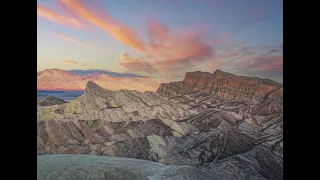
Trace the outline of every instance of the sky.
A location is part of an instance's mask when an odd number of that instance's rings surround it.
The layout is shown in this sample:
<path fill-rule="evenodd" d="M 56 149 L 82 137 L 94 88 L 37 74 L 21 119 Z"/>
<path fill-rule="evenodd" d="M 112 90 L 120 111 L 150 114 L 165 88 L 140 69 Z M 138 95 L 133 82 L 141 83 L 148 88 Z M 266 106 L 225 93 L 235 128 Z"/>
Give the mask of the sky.
<path fill-rule="evenodd" d="M 197 71 L 213 72 L 217 69 L 238 75 L 251 76 L 271 79 L 282 83 L 283 75 L 283 19 L 282 0 L 37 0 L 37 65 L 38 71 L 54 68 L 67 70 L 74 69 L 103 69 L 118 72 L 129 72 L 148 76 L 169 81 L 182 80 L 186 72 Z"/>

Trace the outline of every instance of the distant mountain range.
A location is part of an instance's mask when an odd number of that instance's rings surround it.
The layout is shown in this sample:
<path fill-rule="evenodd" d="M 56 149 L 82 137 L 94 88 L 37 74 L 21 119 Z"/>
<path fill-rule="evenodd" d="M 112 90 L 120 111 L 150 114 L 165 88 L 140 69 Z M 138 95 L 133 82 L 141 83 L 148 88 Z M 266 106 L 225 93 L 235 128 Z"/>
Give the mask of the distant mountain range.
<path fill-rule="evenodd" d="M 106 70 L 93 69 L 90 69 L 86 70 L 70 70 L 66 71 L 76 75 L 84 75 L 99 74 L 103 74 L 116 77 L 136 77 L 145 78 L 148 76 L 137 75 L 139 74 L 127 73 L 119 73 Z"/>
<path fill-rule="evenodd" d="M 160 83 L 156 81 L 150 77 L 129 73 L 118 73 L 105 70 L 90 69 L 88 70 L 69 70 L 51 69 L 47 69 L 42 71 L 38 72 L 37 77 L 38 81 L 37 88 L 39 90 L 84 90 L 85 86 L 88 81 L 92 81 L 96 83 L 100 86 L 107 89 L 112 90 L 118 90 L 122 89 L 135 90 L 142 92 L 147 91 L 154 91 L 158 88 Z"/>

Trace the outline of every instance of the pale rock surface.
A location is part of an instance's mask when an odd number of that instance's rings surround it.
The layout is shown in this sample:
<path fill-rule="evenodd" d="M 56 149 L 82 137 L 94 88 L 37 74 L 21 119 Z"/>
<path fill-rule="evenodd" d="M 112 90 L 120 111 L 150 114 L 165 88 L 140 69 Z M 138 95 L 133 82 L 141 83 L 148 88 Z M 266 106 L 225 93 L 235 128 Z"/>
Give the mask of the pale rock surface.
<path fill-rule="evenodd" d="M 217 70 L 214 74 L 198 72 L 186 74 L 185 82 L 172 83 L 159 88 L 158 92 L 142 92 L 124 90 L 116 91 L 105 90 L 92 82 L 88 82 L 84 94 L 76 99 L 62 105 L 44 106 L 38 107 L 38 116 L 37 151 L 38 155 L 47 154 L 85 154 L 133 158 L 158 162 L 169 165 L 186 165 L 195 167 L 222 179 L 233 180 L 283 180 L 283 104 L 282 95 L 283 89 L 280 84 L 272 81 L 255 78 L 240 77 Z M 218 90 L 214 93 L 206 89 L 214 88 Z"/>
<path fill-rule="evenodd" d="M 97 180 L 223 180 L 218 177 L 191 166 L 171 166 L 153 162 L 134 159 L 113 157 L 102 157 L 87 155 L 68 155 L 63 154 L 59 155 L 41 155 L 37 157 L 37 180 L 90 180 Z"/>
<path fill-rule="evenodd" d="M 165 98 L 160 97 L 156 92 L 141 92 L 130 90 L 123 90 L 117 91 L 105 90 L 93 82 L 89 81 L 83 95 L 65 105 L 45 108 L 40 106 L 38 113 L 38 120 L 55 119 L 82 119 L 86 120 L 103 119 L 109 121 L 119 121 L 144 120 L 157 118 L 172 119 L 177 119 L 197 112 L 197 110 L 191 110 L 189 105 L 175 103 Z M 62 115 L 56 113 L 57 108 L 65 113 Z"/>

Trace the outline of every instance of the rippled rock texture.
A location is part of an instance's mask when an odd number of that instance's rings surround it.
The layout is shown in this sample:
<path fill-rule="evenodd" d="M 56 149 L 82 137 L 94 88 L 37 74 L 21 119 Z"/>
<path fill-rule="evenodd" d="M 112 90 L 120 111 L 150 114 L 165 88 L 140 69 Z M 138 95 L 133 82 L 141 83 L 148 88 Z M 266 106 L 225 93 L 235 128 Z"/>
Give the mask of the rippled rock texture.
<path fill-rule="evenodd" d="M 185 80 L 189 85 L 185 86 L 185 82 L 172 83 L 174 88 L 181 86 L 180 90 L 174 90 L 169 94 L 160 86 L 158 92 L 142 92 L 124 90 L 118 91 L 105 90 L 92 82 L 88 82 L 84 94 L 76 99 L 62 105 L 38 106 L 38 128 L 37 151 L 38 155 L 47 154 L 88 154 L 102 156 L 110 156 L 132 158 L 157 162 L 168 165 L 181 165 L 193 166 L 221 179 L 236 180 L 240 179 L 247 180 L 283 180 L 283 111 L 282 88 L 281 84 L 272 81 L 246 77 L 239 77 L 217 70 L 214 74 L 197 72 L 197 76 L 187 74 Z M 218 95 L 224 87 L 231 93 L 237 93 L 234 99 L 227 95 Z M 206 93 L 205 89 L 209 86 L 216 88 L 218 93 Z M 241 81 L 238 84 L 229 79 L 235 79 Z"/>
<path fill-rule="evenodd" d="M 183 81 L 178 82 L 164 83 L 161 84 L 157 91 L 160 95 L 169 97 L 173 97 L 190 93 L 196 92 L 200 92 L 206 95 L 209 95 L 219 99 L 230 100 L 244 101 L 252 103 L 260 103 L 266 100 L 278 100 L 282 99 L 282 93 L 283 89 L 281 84 L 268 79 L 262 79 L 254 77 L 249 77 L 237 76 L 220 70 L 216 70 L 213 74 L 206 72 L 199 72 L 201 71 L 187 73 Z"/>

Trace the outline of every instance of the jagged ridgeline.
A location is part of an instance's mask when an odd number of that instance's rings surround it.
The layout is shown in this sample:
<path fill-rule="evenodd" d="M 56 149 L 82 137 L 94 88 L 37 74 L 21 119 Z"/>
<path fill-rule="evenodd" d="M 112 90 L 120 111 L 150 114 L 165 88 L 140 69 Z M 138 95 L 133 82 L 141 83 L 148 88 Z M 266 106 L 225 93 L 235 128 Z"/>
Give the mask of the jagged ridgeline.
<path fill-rule="evenodd" d="M 183 81 L 161 84 L 156 92 L 140 92 L 132 90 L 125 90 L 113 91 L 104 89 L 89 80 L 83 94 L 70 102 L 62 102 L 53 98 L 54 102 L 50 102 L 50 98 L 42 101 L 45 105 L 38 104 L 38 137 L 37 154 L 84 154 L 132 158 L 157 162 L 175 167 L 185 165 L 192 166 L 217 178 L 232 180 L 240 179 L 257 180 L 283 180 L 283 88 L 282 84 L 266 79 L 238 76 L 218 70 L 213 73 L 199 72 L 193 72 L 187 73 Z"/>

